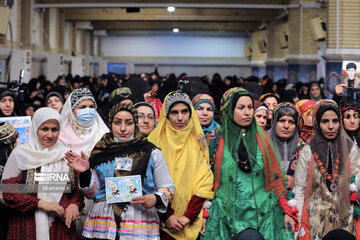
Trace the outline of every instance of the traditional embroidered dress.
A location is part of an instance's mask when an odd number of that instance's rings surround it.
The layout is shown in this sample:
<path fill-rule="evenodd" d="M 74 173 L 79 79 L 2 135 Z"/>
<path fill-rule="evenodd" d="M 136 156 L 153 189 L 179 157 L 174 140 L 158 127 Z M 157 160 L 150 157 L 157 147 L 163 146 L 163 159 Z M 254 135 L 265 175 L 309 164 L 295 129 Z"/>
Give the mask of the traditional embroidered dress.
<path fill-rule="evenodd" d="M 330 231 L 336 229 L 343 229 L 353 234 L 359 230 L 357 220 L 359 208 L 357 204 L 351 201 L 356 201 L 358 197 L 357 192 L 359 188 L 360 159 L 360 153 L 358 149 L 345 133 L 341 124 L 337 135 L 335 139 L 331 141 L 323 137 L 319 126 L 322 115 L 327 111 L 331 110 L 336 113 L 340 123 L 340 116 L 339 109 L 335 102 L 331 100 L 321 100 L 316 104 L 314 115 L 315 135 L 309 144 L 305 145 L 300 155 L 295 174 L 295 185 L 294 190 L 298 208 L 300 212 L 301 226 L 299 233 L 301 239 L 308 240 L 320 240 Z M 360 237 L 357 232 L 357 239 Z"/>
<path fill-rule="evenodd" d="M 4 191 L 3 196 L 6 204 L 13 209 L 10 217 L 8 239 L 35 239 L 39 240 L 56 239 L 76 239 L 76 233 L 75 224 L 72 223 L 70 229 L 66 226 L 63 218 L 42 210 L 38 209 L 38 201 L 43 200 L 49 202 L 57 202 L 65 209 L 71 204 L 76 204 L 80 211 L 84 205 L 83 202 L 83 197 L 78 187 L 78 173 L 74 173 L 72 169 L 67 166 L 64 157 L 65 152 L 69 150 L 62 143 L 58 142 L 50 148 L 44 148 L 39 142 L 37 132 L 42 123 L 48 120 L 53 119 L 57 120 L 60 126 L 60 114 L 53 109 L 49 108 L 41 108 L 34 114 L 32 125 L 29 136 L 29 143 L 21 145 L 14 149 L 10 156 L 6 165 L 2 180 L 3 184 L 25 184 L 28 189 L 33 189 L 36 185 L 39 189 L 33 193 L 14 192 L 10 193 Z M 56 186 L 61 189 L 67 184 L 71 184 L 71 193 L 65 193 L 61 190 L 57 191 L 43 191 L 39 190 L 47 183 L 35 182 L 34 176 L 35 172 L 40 173 L 50 172 L 69 173 L 70 182 L 63 182 Z"/>
<path fill-rule="evenodd" d="M 202 208 L 203 203 L 213 197 L 213 174 L 210 168 L 209 161 L 209 151 L 207 147 L 206 140 L 199 121 L 193 108 L 189 98 L 185 93 L 175 92 L 171 92 L 166 98 L 162 108 L 157 128 L 149 135 L 149 140 L 161 149 L 165 157 L 171 176 L 175 183 L 176 190 L 172 204 L 167 213 L 165 219 L 173 215 L 178 217 L 187 216 L 190 220 L 190 224 L 186 225 L 183 230 L 174 234 L 170 232 L 166 227 L 161 229 L 174 239 L 196 239 L 201 229 L 203 213 Z M 172 106 L 178 103 L 184 103 L 188 108 L 190 112 L 190 118 L 187 126 L 181 130 L 176 130 L 167 118 L 167 116 Z"/>
<path fill-rule="evenodd" d="M 90 238 L 111 239 L 115 239 L 117 234 L 122 239 L 160 239 L 159 228 L 160 222 L 158 214 L 160 212 L 164 213 L 174 194 L 174 184 L 171 178 L 164 158 L 160 150 L 152 144 L 141 134 L 136 125 L 133 139 L 123 142 L 116 142 L 112 133 L 105 134 L 95 147 L 91 154 L 90 163 L 91 170 L 81 174 L 81 183 L 82 190 L 87 198 L 94 199 L 94 204 L 87 216 L 83 232 L 83 236 Z M 130 175 L 141 175 L 143 195 L 148 194 L 155 194 L 157 197 L 157 205 L 147 210 L 139 204 L 133 205 L 126 203 L 120 203 L 110 204 L 106 203 L 105 178 L 112 177 L 128 176 Z M 116 113 L 123 110 L 131 112 L 137 125 L 137 111 L 132 105 L 126 104 L 117 104 L 110 110 L 109 119 L 112 121 Z M 114 158 L 132 158 L 133 160 L 131 171 L 124 171 L 115 169 L 116 162 Z"/>
<path fill-rule="evenodd" d="M 216 151 L 218 140 L 221 134 L 221 128 L 219 124 L 215 121 L 213 116 L 213 118 L 211 122 L 208 126 L 202 126 L 203 131 L 206 138 L 209 149 L 210 164 L 213 170 L 213 168 Z M 192 103 L 194 107 L 195 110 L 200 104 L 205 102 L 210 104 L 211 105 L 213 110 L 213 114 L 215 114 L 215 106 L 214 101 L 212 97 L 206 94 L 198 94 L 192 99 Z"/>
<path fill-rule="evenodd" d="M 210 215 L 206 223 L 206 230 L 205 235 L 202 239 L 220 240 L 233 238 L 236 234 L 248 228 L 258 229 L 265 239 L 293 239 L 291 232 L 284 229 L 284 211 L 296 219 L 296 211 L 287 205 L 284 196 L 286 192 L 282 173 L 277 160 L 276 152 L 268 135 L 258 126 L 253 118 L 251 125 L 246 128 L 242 128 L 235 124 L 233 115 L 234 107 L 238 99 L 242 96 L 251 96 L 244 88 L 231 88 L 224 95 L 221 102 L 221 113 L 223 121 L 223 134 L 219 141 L 219 145 L 217 150 L 215 164 L 215 181 L 214 188 L 216 192 L 209 211 Z"/>

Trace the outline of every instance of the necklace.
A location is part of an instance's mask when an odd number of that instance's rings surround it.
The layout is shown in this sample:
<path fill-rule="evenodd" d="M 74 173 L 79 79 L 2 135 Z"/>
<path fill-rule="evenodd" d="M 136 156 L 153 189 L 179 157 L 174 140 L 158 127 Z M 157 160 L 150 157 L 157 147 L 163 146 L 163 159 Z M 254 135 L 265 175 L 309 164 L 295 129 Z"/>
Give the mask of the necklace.
<path fill-rule="evenodd" d="M 338 153 L 336 158 L 335 163 L 333 166 L 333 174 L 329 174 L 324 167 L 324 166 L 319 157 L 317 153 L 314 153 L 314 157 L 321 173 L 324 175 L 325 175 L 326 180 L 330 180 L 331 182 L 330 189 L 333 191 L 335 191 L 337 186 L 336 186 L 335 182 L 338 176 L 339 164 L 340 160 L 339 159 L 339 153 Z"/>

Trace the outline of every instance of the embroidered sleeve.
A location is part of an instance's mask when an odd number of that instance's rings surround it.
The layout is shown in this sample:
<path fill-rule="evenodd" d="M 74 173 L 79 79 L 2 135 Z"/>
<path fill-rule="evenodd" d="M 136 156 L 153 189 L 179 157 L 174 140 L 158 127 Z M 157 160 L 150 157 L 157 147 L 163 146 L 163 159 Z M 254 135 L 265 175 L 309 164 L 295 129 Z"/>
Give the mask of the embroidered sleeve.
<path fill-rule="evenodd" d="M 159 149 L 156 149 L 152 151 L 151 157 L 153 157 L 155 161 L 154 178 L 155 185 L 157 190 L 156 194 L 161 197 L 162 203 L 164 204 L 158 204 L 157 210 L 162 213 L 165 213 L 167 209 L 168 204 L 172 201 L 174 190 L 175 192 L 175 186 L 173 181 L 171 177 L 165 160 L 163 155 Z"/>
<path fill-rule="evenodd" d="M 85 177 L 89 178 L 89 175 L 91 175 L 89 183 L 89 185 L 87 186 L 82 185 L 82 181 L 83 173 L 80 174 L 80 181 L 79 186 L 81 191 L 84 195 L 86 198 L 91 199 L 95 198 L 99 190 L 100 184 L 100 182 L 97 174 L 95 169 L 91 169 L 90 171 L 86 173 Z M 86 179 L 85 180 L 86 182 Z"/>
<path fill-rule="evenodd" d="M 16 188 L 15 191 L 10 193 L 11 192 L 4 192 L 3 194 L 3 198 L 7 206 L 8 206 L 17 210 L 21 212 L 28 212 L 35 211 L 38 207 L 38 202 L 41 200 L 35 196 L 31 194 L 26 193 L 22 193 L 19 191 L 16 192 Z M 14 184 L 14 185 L 18 184 L 20 185 L 23 175 L 22 171 L 17 178 L 13 178 L 7 179 L 2 181 L 3 184 Z"/>

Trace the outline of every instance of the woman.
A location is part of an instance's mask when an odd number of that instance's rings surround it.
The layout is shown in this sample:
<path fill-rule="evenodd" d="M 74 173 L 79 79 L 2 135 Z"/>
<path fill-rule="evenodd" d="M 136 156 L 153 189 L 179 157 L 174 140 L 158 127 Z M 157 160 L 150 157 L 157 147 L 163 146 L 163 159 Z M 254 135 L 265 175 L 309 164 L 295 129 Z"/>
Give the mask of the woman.
<path fill-rule="evenodd" d="M 265 104 L 257 100 L 254 100 L 254 114 L 256 121 L 259 126 L 260 127 L 264 130 L 265 130 L 268 117 L 268 113 L 269 111 Z"/>
<path fill-rule="evenodd" d="M 163 218 L 165 225 L 162 229 L 162 239 L 197 239 L 203 223 L 203 205 L 206 200 L 212 199 L 213 195 L 212 189 L 213 185 L 213 174 L 210 169 L 209 162 L 209 152 L 201 126 L 194 110 L 192 106 L 190 98 L 185 93 L 179 92 L 171 92 L 165 99 L 161 112 L 158 127 L 149 135 L 149 140 L 161 149 L 168 165 L 171 176 L 175 183 L 176 191 L 172 202 Z"/>
<path fill-rule="evenodd" d="M 274 110 L 274 118 L 272 126 L 269 131 L 269 135 L 274 144 L 281 167 L 284 172 L 295 171 L 296 163 L 293 165 L 290 164 L 293 157 L 304 146 L 305 142 L 299 135 L 301 131 L 303 124 L 303 120 L 300 112 L 295 105 L 288 103 L 280 103 Z M 288 176 L 288 187 L 292 189 L 294 182 L 293 173 Z"/>
<path fill-rule="evenodd" d="M 314 134 L 313 119 L 312 120 L 314 105 L 315 107 L 315 101 L 308 99 L 303 99 L 296 103 L 296 106 L 300 111 L 302 115 L 302 117 L 304 121 L 304 126 L 301 131 L 300 135 L 307 143 L 310 142 L 310 141 Z"/>
<path fill-rule="evenodd" d="M 359 129 L 360 123 L 359 112 L 359 108 L 358 108 L 354 106 L 351 105 L 341 108 L 342 123 L 343 122 L 344 129 L 348 135 L 354 142 L 356 144 L 360 147 L 360 138 Z"/>
<path fill-rule="evenodd" d="M 221 127 L 214 119 L 215 110 L 215 106 L 213 98 L 207 94 L 197 94 L 192 100 L 193 105 L 196 113 L 198 117 L 208 144 L 209 150 L 210 162 L 211 166 L 213 166 L 217 145 L 218 140 L 220 135 L 220 131 Z"/>
<path fill-rule="evenodd" d="M 91 91 L 85 88 L 79 88 L 74 90 L 66 101 L 61 112 L 61 117 L 62 121 L 59 139 L 64 145 L 69 147 L 71 151 L 79 155 L 83 153 L 88 157 L 96 144 L 105 133 L 109 132 L 109 130 L 99 115 L 96 110 L 96 103 Z M 87 213 L 90 209 L 92 205 L 92 201 L 85 199 L 85 206 L 80 215 L 80 220 L 76 222 L 77 226 L 77 236 L 80 237 L 81 235 Z"/>
<path fill-rule="evenodd" d="M 165 212 L 174 192 L 174 184 L 171 178 L 164 158 L 160 150 L 150 143 L 147 140 L 139 131 L 138 126 L 138 117 L 137 112 L 134 106 L 127 104 L 117 104 L 110 109 L 109 118 L 111 125 L 111 132 L 104 135 L 96 145 L 88 161 L 84 153 L 81 157 L 72 152 L 68 152 L 66 156 L 70 165 L 82 172 L 81 175 L 80 185 L 86 197 L 95 201 L 86 219 L 83 235 L 88 238 L 113 239 L 160 239 L 159 228 L 160 223 L 158 213 Z M 112 177 L 122 177 L 140 174 L 142 183 L 143 197 L 134 197 L 130 202 L 107 204 L 106 199 L 105 178 Z M 115 169 L 118 160 L 131 162 L 128 160 L 131 158 L 132 168 L 128 171 Z M 116 187 L 111 186 L 114 195 L 118 194 Z M 131 193 L 137 191 L 133 186 L 129 186 Z"/>
<path fill-rule="evenodd" d="M 86 156 L 89 156 L 93 148 L 105 133 L 109 132 L 108 128 L 102 120 L 96 110 L 96 102 L 90 90 L 83 88 L 78 88 L 73 91 L 64 105 L 61 115 L 62 122 L 59 140 L 65 144 L 63 145 L 70 147 L 73 152 L 80 155 L 82 150 Z"/>
<path fill-rule="evenodd" d="M 201 239 L 231 239 L 242 231 L 250 229 L 257 229 L 265 239 L 293 239 L 293 235 L 288 227 L 290 223 L 293 232 L 296 226 L 296 211 L 287 205 L 287 201 L 284 196 L 286 187 L 281 169 L 278 163 L 275 150 L 268 135 L 262 129 L 258 127 L 254 119 L 253 100 L 249 92 L 242 88 L 232 88 L 225 93 L 221 101 L 221 114 L 223 121 L 223 133 L 219 141 L 215 163 L 215 176 L 214 189 L 216 193 L 209 211 L 210 215 L 206 223 L 205 236 Z"/>
<path fill-rule="evenodd" d="M 60 93 L 56 92 L 51 92 L 46 96 L 45 101 L 46 106 L 54 109 L 58 112 L 60 113 L 62 109 L 64 101 L 64 100 Z"/>
<path fill-rule="evenodd" d="M 267 94 L 263 94 L 259 99 L 259 101 L 263 102 L 265 104 L 269 111 L 268 114 L 268 119 L 266 127 L 266 129 L 270 129 L 272 121 L 273 121 L 273 112 L 275 108 L 278 104 L 279 100 L 277 96 L 275 94 L 269 93 L 265 93 Z"/>
<path fill-rule="evenodd" d="M 6 122 L 0 122 L 0 180 L 2 177 L 3 171 L 8 158 L 14 148 L 16 147 L 17 143 L 18 133 L 12 125 Z M 6 239 L 8 228 L 10 208 L 9 207 L 4 205 L 2 197 L 0 191 L 0 213 L 1 211 L 0 220 L 0 239 Z"/>
<path fill-rule="evenodd" d="M 144 134 L 146 137 L 153 131 L 156 126 L 156 116 L 154 108 L 149 104 L 145 102 L 139 102 L 134 105 L 136 108 L 138 112 L 138 116 L 139 122 L 138 124 L 140 132 Z"/>
<path fill-rule="evenodd" d="M 9 89 L 0 89 L 0 117 L 5 117 L 16 116 L 14 108 L 15 106 L 14 101 L 14 97 L 11 91 L 7 90 Z"/>
<path fill-rule="evenodd" d="M 313 240 L 321 240 L 329 231 L 337 229 L 343 229 L 353 234 L 360 229 L 354 224 L 358 216 L 359 208 L 357 203 L 359 186 L 358 180 L 358 175 L 360 171 L 360 166 L 359 162 L 360 154 L 358 149 L 349 138 L 344 131 L 341 122 L 339 108 L 335 102 L 331 100 L 320 100 L 315 107 L 314 118 L 315 134 L 312 140 L 303 149 L 300 155 L 295 174 L 295 185 L 294 190 L 295 194 L 296 206 L 300 212 L 301 224 L 300 239 Z"/>
<path fill-rule="evenodd" d="M 308 93 L 307 99 L 310 99 L 316 102 L 322 99 L 326 99 L 326 98 L 321 87 L 318 82 L 311 82 L 310 85 Z"/>
<path fill-rule="evenodd" d="M 76 239 L 76 231 L 74 222 L 77 218 L 83 206 L 83 198 L 78 188 L 78 174 L 72 169 L 67 166 L 64 156 L 68 148 L 58 141 L 58 137 L 60 132 L 60 115 L 54 110 L 50 108 L 40 108 L 35 114 L 32 121 L 32 125 L 29 136 L 29 143 L 21 145 L 14 149 L 9 158 L 5 167 L 2 184 L 26 184 L 26 189 L 30 189 L 31 193 L 25 193 L 22 191 L 4 191 L 3 196 L 5 203 L 12 208 L 9 224 L 8 235 L 8 239 L 35 239 L 39 240 L 56 239 Z M 35 180 L 37 173 L 66 174 L 67 177 L 60 182 L 53 182 L 50 180 L 42 183 L 39 179 Z M 65 193 L 63 189 L 70 184 L 70 192 Z M 56 186 L 57 191 L 47 190 L 49 186 Z"/>
<path fill-rule="evenodd" d="M 160 119 L 159 118 L 160 113 L 162 105 L 162 103 L 161 101 L 157 96 L 158 87 L 157 89 L 154 89 L 154 86 L 158 84 L 156 82 L 153 86 L 153 89 L 152 89 L 148 92 L 144 94 L 144 98 L 147 103 L 151 104 L 155 111 L 156 115 L 156 120 Z"/>

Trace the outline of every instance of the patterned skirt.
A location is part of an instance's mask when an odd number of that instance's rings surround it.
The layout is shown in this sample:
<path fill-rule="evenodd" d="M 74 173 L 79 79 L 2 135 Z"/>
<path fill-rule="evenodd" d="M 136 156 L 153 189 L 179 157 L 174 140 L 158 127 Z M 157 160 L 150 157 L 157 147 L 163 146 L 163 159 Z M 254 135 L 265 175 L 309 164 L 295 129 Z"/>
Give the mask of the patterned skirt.
<path fill-rule="evenodd" d="M 107 204 L 105 200 L 94 204 L 91 210 L 90 210 L 86 219 L 82 235 L 88 238 L 111 239 L 115 239 L 117 233 L 119 235 L 121 240 L 128 240 L 132 239 L 143 240 L 141 239 L 151 240 L 160 239 L 160 235 L 159 228 L 160 222 L 157 211 L 154 207 L 150 209 L 146 209 L 140 205 L 128 205 L 121 216 L 120 228 L 117 228 L 112 204 Z"/>

